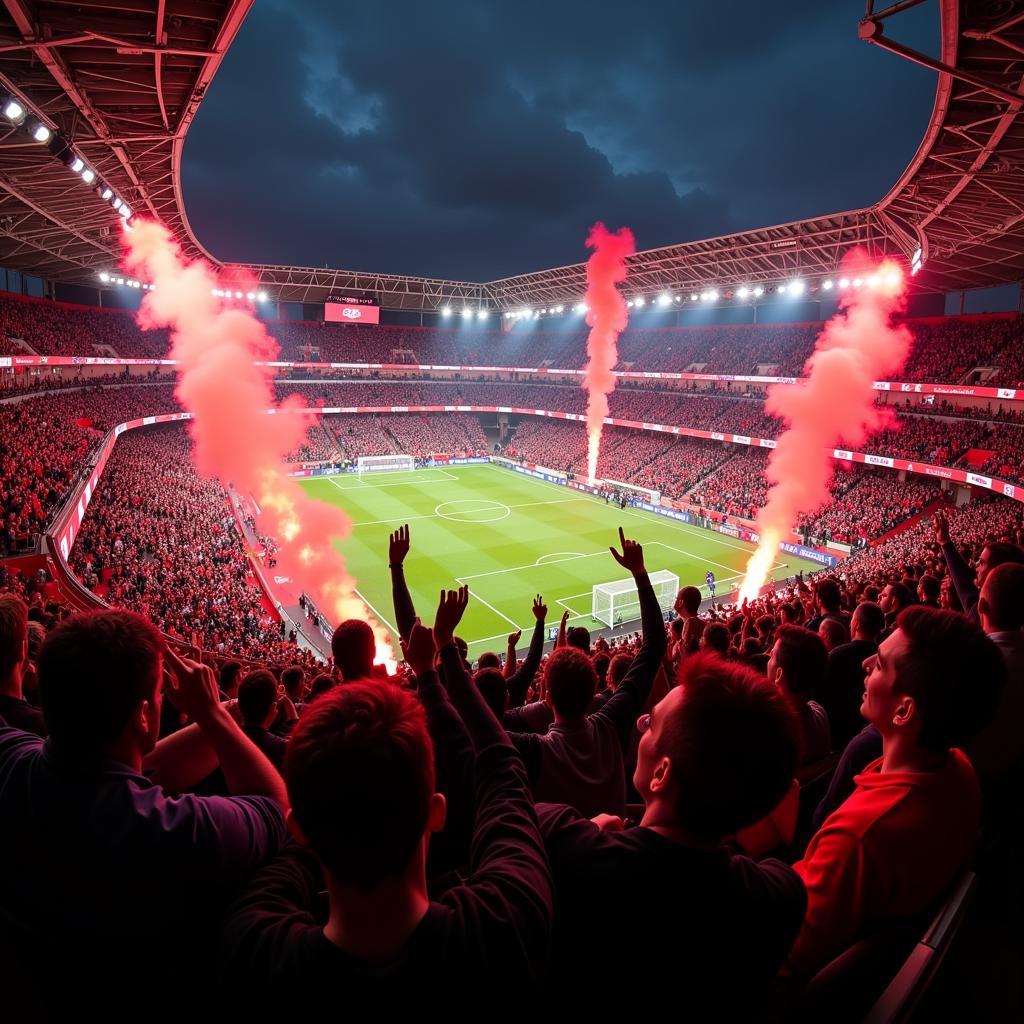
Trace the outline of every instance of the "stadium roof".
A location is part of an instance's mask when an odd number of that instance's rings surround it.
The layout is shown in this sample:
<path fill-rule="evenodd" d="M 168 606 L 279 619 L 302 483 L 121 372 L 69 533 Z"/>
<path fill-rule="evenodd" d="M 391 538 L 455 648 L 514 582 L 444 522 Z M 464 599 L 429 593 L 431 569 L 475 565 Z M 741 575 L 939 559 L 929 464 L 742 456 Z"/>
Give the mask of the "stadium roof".
<path fill-rule="evenodd" d="M 888 38 L 900 12 L 924 0 L 905 0 L 869 14 L 860 25 L 861 38 L 937 70 L 938 83 L 933 113 L 918 152 L 891 192 L 872 207 L 641 252 L 631 258 L 630 286 L 638 292 L 687 291 L 782 281 L 797 275 L 809 281 L 834 273 L 844 252 L 856 242 L 877 255 L 898 255 L 909 263 L 919 249 L 925 267 L 914 283 L 924 291 L 946 291 L 1018 282 L 1024 278 L 1024 10 L 1017 1 L 941 0 L 941 52 L 937 58 L 917 53 Z M 74 144 L 74 151 L 135 211 L 156 216 L 172 229 L 188 254 L 216 260 L 192 235 L 181 198 L 180 161 L 183 141 L 203 95 L 251 5 L 251 0 L 157 0 L 156 5 L 97 0 L 69 4 L 47 0 L 4 0 L 0 18 L 0 87 Z M 95 284 L 98 270 L 114 268 L 118 257 L 118 215 L 42 144 L 0 119 L 0 263 L 51 280 Z M 585 291 L 584 265 L 577 264 L 482 283 L 293 266 L 253 265 L 243 268 L 281 301 L 321 302 L 332 292 L 374 292 L 385 308 L 435 311 L 446 305 L 511 309 L 576 303 Z"/>

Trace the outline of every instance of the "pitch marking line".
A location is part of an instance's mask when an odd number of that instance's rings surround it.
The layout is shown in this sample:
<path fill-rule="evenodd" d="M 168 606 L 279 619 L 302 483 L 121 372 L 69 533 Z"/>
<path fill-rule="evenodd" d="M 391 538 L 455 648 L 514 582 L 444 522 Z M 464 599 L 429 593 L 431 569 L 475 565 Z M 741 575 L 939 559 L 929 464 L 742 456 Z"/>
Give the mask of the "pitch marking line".
<path fill-rule="evenodd" d="M 392 631 L 396 638 L 400 635 L 397 627 L 381 614 L 378 609 L 373 606 L 357 588 L 354 592 L 378 619 Z"/>
<path fill-rule="evenodd" d="M 353 527 L 385 524 L 392 523 L 405 523 L 413 521 L 434 518 L 446 518 L 432 513 L 413 516 L 401 516 L 372 521 L 368 521 L 353 523 Z M 505 506 L 506 508 L 515 509 L 588 500 L 584 498 L 574 497 L 546 501 L 522 503 Z M 456 520 L 468 525 L 472 525 L 472 521 Z M 481 501 L 486 499 L 466 499 L 466 501 Z M 467 579 L 476 577 L 466 577 Z"/>
<path fill-rule="evenodd" d="M 659 521 L 691 536 L 699 536 L 701 539 L 737 550 L 752 553 L 744 544 L 738 544 L 722 540 L 712 535 L 712 531 L 677 521 L 665 516 L 660 516 L 655 513 L 639 512 L 629 508 L 617 510 L 642 519 L 648 522 Z M 696 530 L 700 530 L 699 535 Z"/>
<path fill-rule="evenodd" d="M 516 631 L 522 629 L 517 623 L 481 597 L 470 588 L 469 595 L 474 598 L 482 604 L 507 622 L 511 624 Z"/>
<path fill-rule="evenodd" d="M 511 507 L 502 503 L 485 499 L 469 498 L 471 499 L 458 499 L 442 503 L 436 506 L 434 512 L 435 516 L 454 522 L 474 524 L 497 522 L 509 517 L 511 513 Z M 484 519 L 463 519 L 458 517 L 468 515 L 473 515 L 483 512 L 498 513 L 490 518 Z M 462 504 L 478 504 L 479 508 L 459 509 L 452 509 L 447 512 L 440 511 L 446 507 Z"/>
<path fill-rule="evenodd" d="M 306 479 L 314 480 L 319 479 L 327 480 L 340 490 L 344 491 L 369 488 L 371 489 L 378 488 L 419 485 L 443 482 L 447 480 L 458 481 L 460 477 L 439 469 L 429 469 L 419 472 L 416 478 L 373 483 L 357 477 L 353 474 L 336 474 L 332 476 L 312 477 Z M 351 480 L 356 478 L 356 483 L 348 486 L 343 486 L 336 481 L 341 480 Z M 440 478 L 436 477 L 425 478 L 425 473 L 435 473 L 440 474 Z"/>
<path fill-rule="evenodd" d="M 555 564 L 553 563 L 546 563 L 545 560 L 551 558 L 561 555 L 569 556 L 564 559 L 556 559 L 559 561 L 563 561 L 581 557 L 588 557 L 587 555 L 577 552 L 567 552 L 554 552 L 543 555 L 538 558 L 534 564 L 538 566 L 546 564 Z"/>
<path fill-rule="evenodd" d="M 475 579 L 529 569 L 534 569 L 538 567 L 537 562 L 525 565 L 505 568 L 456 578 L 461 583 Z M 578 555 L 574 554 L 567 557 L 544 563 L 544 567 L 583 558 L 588 558 L 608 553 L 604 550 L 586 554 Z"/>

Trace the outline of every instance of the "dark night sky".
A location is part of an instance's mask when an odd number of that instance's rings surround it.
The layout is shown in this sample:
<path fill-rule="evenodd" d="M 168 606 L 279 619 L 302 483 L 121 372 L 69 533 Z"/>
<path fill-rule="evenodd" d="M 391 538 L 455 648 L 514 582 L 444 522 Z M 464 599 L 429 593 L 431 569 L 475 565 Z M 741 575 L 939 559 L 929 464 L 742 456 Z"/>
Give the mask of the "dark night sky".
<path fill-rule="evenodd" d="M 881 197 L 908 163 L 922 136 L 934 98 L 935 75 L 856 39 L 864 0 L 793 0 L 785 5 L 746 0 L 611 3 L 549 0 L 350 3 L 346 0 L 257 0 L 189 130 L 182 175 L 189 218 L 200 240 L 220 259 L 338 267 L 481 280 L 581 261 L 587 227 L 597 219 L 633 227 L 640 249 L 869 205 Z M 902 42 L 937 53 L 938 11 L 935 2 L 893 18 L 887 31 Z"/>

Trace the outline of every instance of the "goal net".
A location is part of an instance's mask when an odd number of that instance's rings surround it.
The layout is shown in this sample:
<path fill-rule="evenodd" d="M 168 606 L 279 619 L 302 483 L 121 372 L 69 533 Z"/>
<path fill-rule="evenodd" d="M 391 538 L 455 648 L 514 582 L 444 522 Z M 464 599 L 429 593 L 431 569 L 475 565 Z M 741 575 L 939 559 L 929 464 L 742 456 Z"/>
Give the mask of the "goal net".
<path fill-rule="evenodd" d="M 640 618 L 640 608 L 636 582 L 631 578 L 593 585 L 591 617 L 609 627 L 635 620 Z M 649 575 L 661 610 L 666 611 L 672 607 L 679 588 L 679 576 L 666 570 L 660 570 Z"/>
<path fill-rule="evenodd" d="M 415 458 L 410 455 L 388 455 L 384 456 L 359 456 L 357 460 L 357 474 L 386 471 L 411 471 L 415 469 Z"/>

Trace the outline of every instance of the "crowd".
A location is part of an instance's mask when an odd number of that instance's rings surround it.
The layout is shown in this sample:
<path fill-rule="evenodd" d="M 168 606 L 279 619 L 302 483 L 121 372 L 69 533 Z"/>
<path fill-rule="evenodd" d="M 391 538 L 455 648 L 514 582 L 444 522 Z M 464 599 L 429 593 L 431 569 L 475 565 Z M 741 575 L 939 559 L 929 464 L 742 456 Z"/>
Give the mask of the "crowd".
<path fill-rule="evenodd" d="M 140 612 L 168 635 L 217 654 L 273 661 L 282 651 L 279 623 L 253 576 L 244 541 L 223 486 L 217 480 L 203 480 L 196 473 L 190 455 L 191 445 L 183 425 L 168 424 L 124 435 L 117 444 L 72 546 L 69 565 L 82 582 L 113 606 Z M 290 658 L 301 657 L 293 646 L 282 652 Z"/>
<path fill-rule="evenodd" d="M 189 470 L 180 426 L 123 438 L 86 527 L 74 560 L 139 612 L 103 611 L 70 616 L 7 575 L 0 605 L 0 899 L 4 933 L 3 984 L 8 1012 L 58 1016 L 93 1005 L 116 979 L 125 1017 L 158 988 L 146 1015 L 176 1019 L 202 990 L 207 1007 L 261 1019 L 319 1010 L 339 993 L 352 1012 L 416 1007 L 433 984 L 450 1012 L 474 1011 L 501 989 L 511 1002 L 582 1011 L 635 1008 L 637 981 L 648 998 L 682 998 L 694 1016 L 848 1019 L 868 1007 L 971 864 L 1000 891 L 999 864 L 979 834 L 1004 836 L 1021 811 L 1014 782 L 1024 754 L 1024 525 L 1013 501 L 973 502 L 899 536 L 900 547 L 854 555 L 835 572 L 775 589 L 752 603 L 701 610 L 701 592 L 684 585 L 667 624 L 647 576 L 643 548 L 620 532 L 608 557 L 637 581 L 643 628 L 614 642 L 562 621 L 553 651 L 543 654 L 549 611 L 541 594 L 532 601 L 534 628 L 523 660 L 486 653 L 471 667 L 457 631 L 470 591 L 442 592 L 437 608 L 414 608 L 404 569 L 429 556 L 406 526 L 392 534 L 380 568 L 389 573 L 405 663 L 391 679 L 374 665 L 374 635 L 357 619 L 338 625 L 327 672 L 269 655 L 262 666 L 210 660 L 211 648 L 258 653 L 259 609 L 249 600 L 225 493 Z M 847 949 L 883 934 L 885 956 L 851 988 L 821 986 L 821 972 L 844 975 Z M 202 658 L 177 652 L 153 626 L 177 636 L 204 635 Z M 156 463 L 168 470 L 165 482 L 142 471 Z"/>
<path fill-rule="evenodd" d="M 585 360 L 586 329 L 581 326 L 514 325 L 506 332 L 488 326 L 430 327 L 374 327 L 298 321 L 268 321 L 266 325 L 281 347 L 281 358 L 289 361 L 468 366 L 511 366 L 581 368 Z M 619 338 L 620 369 L 799 376 L 821 328 L 819 323 L 629 328 Z M 10 339 L 21 339 L 41 354 L 94 355 L 115 353 L 123 357 L 166 357 L 169 343 L 166 330 L 141 331 L 128 311 L 92 309 L 12 296 L 0 296 L 0 344 L 6 352 L 15 351 Z M 916 341 L 900 380 L 959 383 L 978 366 L 997 371 L 991 382 L 1004 387 L 1024 386 L 1024 329 L 1021 318 L 997 315 L 908 320 Z"/>

